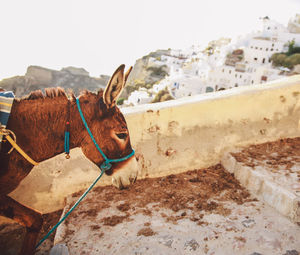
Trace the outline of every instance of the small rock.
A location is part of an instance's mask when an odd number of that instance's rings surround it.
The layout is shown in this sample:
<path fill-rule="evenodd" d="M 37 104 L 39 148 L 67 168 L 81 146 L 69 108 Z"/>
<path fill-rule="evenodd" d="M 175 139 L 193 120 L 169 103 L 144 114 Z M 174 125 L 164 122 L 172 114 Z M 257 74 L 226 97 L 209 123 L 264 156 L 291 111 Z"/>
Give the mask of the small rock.
<path fill-rule="evenodd" d="M 170 248 L 172 248 L 173 240 L 174 242 L 173 236 L 172 236 L 166 235 L 168 236 L 163 236 L 161 241 L 158 241 L 161 243 L 166 246 Z"/>
<path fill-rule="evenodd" d="M 261 253 L 253 252 L 255 253 L 251 253 L 250 255 L 263 255 Z"/>
<path fill-rule="evenodd" d="M 193 250 L 194 251 L 198 249 L 199 248 L 199 244 L 198 243 L 195 239 L 191 239 L 191 240 L 185 242 L 184 247 L 185 250 L 188 249 L 191 251 Z"/>
<path fill-rule="evenodd" d="M 242 222 L 243 226 L 247 228 L 251 228 L 252 227 L 256 224 L 254 220 L 252 219 L 248 219 L 243 221 Z"/>
<path fill-rule="evenodd" d="M 287 250 L 285 254 L 282 255 L 299 255 L 299 252 L 296 250 Z"/>
<path fill-rule="evenodd" d="M 170 248 L 172 247 L 173 240 L 169 240 L 165 242 L 164 245 Z"/>
<path fill-rule="evenodd" d="M 58 244 L 54 246 L 51 250 L 49 255 L 69 255 L 68 247 L 64 244 Z"/>

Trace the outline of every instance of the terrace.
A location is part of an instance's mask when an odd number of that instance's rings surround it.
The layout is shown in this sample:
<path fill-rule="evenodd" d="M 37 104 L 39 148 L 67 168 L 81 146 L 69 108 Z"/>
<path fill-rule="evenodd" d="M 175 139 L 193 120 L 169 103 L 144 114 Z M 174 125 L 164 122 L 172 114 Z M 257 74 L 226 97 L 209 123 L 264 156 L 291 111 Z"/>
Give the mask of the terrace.
<path fill-rule="evenodd" d="M 300 234 L 300 184 L 299 180 L 300 158 L 300 76 L 293 76 L 275 82 L 200 95 L 174 101 L 123 109 L 130 130 L 131 140 L 136 152 L 140 169 L 139 180 L 129 188 L 121 191 L 110 186 L 110 179 L 106 176 L 61 226 L 57 231 L 54 242 L 68 245 L 70 254 L 297 254 L 300 250 L 299 238 Z M 46 213 L 69 208 L 80 194 L 98 176 L 98 169 L 85 159 L 79 149 L 71 151 L 72 160 L 66 161 L 62 155 L 43 163 L 36 167 L 11 196 L 22 202 Z M 36 254 L 46 254 L 52 244 L 48 239 Z M 16 240 L 21 240 L 23 232 L 14 230 Z M 9 226 L 3 223 L 2 232 Z"/>

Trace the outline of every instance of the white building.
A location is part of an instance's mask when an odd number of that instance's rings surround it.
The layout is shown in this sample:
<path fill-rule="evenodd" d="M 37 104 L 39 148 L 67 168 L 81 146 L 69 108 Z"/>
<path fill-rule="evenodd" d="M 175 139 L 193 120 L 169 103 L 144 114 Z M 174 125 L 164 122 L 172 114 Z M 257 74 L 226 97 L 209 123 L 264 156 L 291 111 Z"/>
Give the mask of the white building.
<path fill-rule="evenodd" d="M 211 69 L 208 75 L 206 92 L 214 91 L 222 89 L 227 89 L 240 86 L 262 83 L 283 77 L 282 71 L 278 68 L 273 68 L 271 62 L 271 56 L 275 53 L 286 52 L 288 49 L 288 43 L 294 40 L 296 45 L 300 45 L 300 34 L 292 33 L 282 25 L 275 21 L 266 17 L 262 19 L 262 31 L 253 33 L 249 36 L 244 36 L 241 40 L 237 41 L 209 57 L 209 64 L 211 65 Z M 238 47 L 243 53 L 238 60 L 238 56 L 233 56 L 234 51 L 229 50 Z M 224 57 L 224 52 L 226 53 L 226 57 Z"/>
<path fill-rule="evenodd" d="M 295 16 L 290 19 L 288 25 L 288 29 L 290 33 L 300 33 L 300 14 L 296 14 Z"/>
<path fill-rule="evenodd" d="M 133 91 L 128 98 L 128 100 L 125 100 L 124 103 L 125 106 L 133 105 L 134 106 L 141 104 L 145 104 L 150 103 L 153 99 L 153 97 L 149 95 L 149 94 L 146 89 L 142 88 L 139 90 Z"/>
<path fill-rule="evenodd" d="M 285 50 L 285 46 L 286 42 L 275 40 L 276 39 L 271 40 L 270 38 L 260 37 L 256 37 L 252 39 L 251 39 L 248 47 L 245 47 L 244 51 L 245 52 L 244 59 L 244 60 L 247 65 L 249 63 L 262 65 L 263 64 L 271 63 L 271 59 L 270 61 L 271 56 L 275 53 L 283 52 Z"/>
<path fill-rule="evenodd" d="M 190 76 L 184 75 L 186 76 L 181 76 L 170 78 L 168 87 L 170 95 L 176 99 L 177 98 L 178 98 L 195 95 L 198 94 L 205 93 L 205 87 L 203 83 L 203 80 L 196 76 Z"/>
<path fill-rule="evenodd" d="M 171 96 L 178 98 L 203 93 L 243 86 L 262 83 L 284 77 L 286 70 L 272 67 L 271 58 L 274 53 L 286 52 L 290 42 L 295 41 L 295 46 L 300 46 L 300 15 L 298 14 L 290 20 L 287 27 L 267 17 L 261 19 L 262 23 L 262 27 L 260 31 L 254 31 L 232 40 L 225 38 L 210 42 L 210 45 L 213 49 L 213 54 L 209 55 L 205 55 L 201 46 L 193 46 L 187 49 L 169 50 L 164 53 L 158 58 L 150 58 L 148 63 L 158 66 L 166 65 L 170 71 L 169 76 L 154 86 L 147 92 L 143 90 L 133 92 L 126 103 L 134 105 L 152 102 L 152 95 L 156 94 L 167 87 Z"/>
<path fill-rule="evenodd" d="M 205 86 L 209 69 L 209 66 L 207 62 L 203 57 L 203 54 L 197 54 L 197 59 L 195 58 L 188 59 L 180 65 L 180 69 L 176 66 L 171 66 L 170 75 L 160 82 L 158 86 L 159 89 L 163 89 L 167 87 L 171 96 L 177 98 L 194 95 L 196 94 L 205 93 Z"/>

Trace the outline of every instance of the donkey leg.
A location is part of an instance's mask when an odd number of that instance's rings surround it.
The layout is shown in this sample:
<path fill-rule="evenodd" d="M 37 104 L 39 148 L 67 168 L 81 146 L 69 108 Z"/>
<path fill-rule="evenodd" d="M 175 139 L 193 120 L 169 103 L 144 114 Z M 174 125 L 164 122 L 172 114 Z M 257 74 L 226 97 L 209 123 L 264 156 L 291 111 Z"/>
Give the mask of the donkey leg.
<path fill-rule="evenodd" d="M 14 220 L 20 224 L 26 227 L 26 233 L 20 254 L 25 255 L 33 255 L 35 250 L 36 241 L 40 230 L 42 226 L 43 221 L 41 213 L 22 205 L 13 199 L 7 196 L 0 196 L 0 215 L 10 218 Z"/>

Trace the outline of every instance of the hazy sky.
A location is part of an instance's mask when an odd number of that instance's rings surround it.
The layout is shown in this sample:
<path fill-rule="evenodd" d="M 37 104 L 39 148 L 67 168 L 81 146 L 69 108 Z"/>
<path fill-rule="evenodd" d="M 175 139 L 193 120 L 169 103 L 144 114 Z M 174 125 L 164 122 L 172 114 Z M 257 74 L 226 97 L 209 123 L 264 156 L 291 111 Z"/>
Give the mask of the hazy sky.
<path fill-rule="evenodd" d="M 81 0 L 5 0 L 0 0 L 0 79 L 16 75 L 24 75 L 28 65 L 40 65 L 48 68 L 59 69 L 68 66 L 84 67 L 93 76 L 104 74 L 111 75 L 115 68 L 121 64 L 134 65 L 135 60 L 157 49 L 178 48 L 185 48 L 195 44 L 205 44 L 209 41 L 223 36 L 230 37 L 249 32 L 258 28 L 259 17 L 268 16 L 286 25 L 290 17 L 294 16 L 296 12 L 300 13 L 300 0 L 159 0 Z"/>

